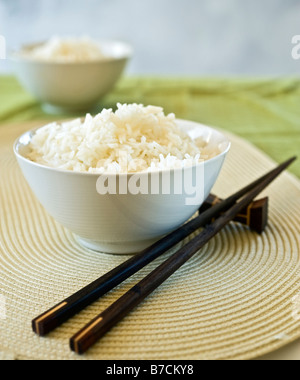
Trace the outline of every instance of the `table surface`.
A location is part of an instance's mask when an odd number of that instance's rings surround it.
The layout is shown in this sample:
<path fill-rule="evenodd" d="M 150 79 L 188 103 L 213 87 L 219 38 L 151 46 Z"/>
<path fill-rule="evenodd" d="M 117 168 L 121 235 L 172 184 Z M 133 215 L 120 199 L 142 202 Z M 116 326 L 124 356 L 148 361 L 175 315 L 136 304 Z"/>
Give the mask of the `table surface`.
<path fill-rule="evenodd" d="M 297 340 L 297 341 L 284 347 L 281 349 L 269 354 L 257 359 L 258 360 L 265 360 L 263 361 L 270 360 L 274 361 L 279 360 L 300 360 L 300 340 Z"/>
<path fill-rule="evenodd" d="M 300 138 L 300 80 L 295 78 L 261 79 L 191 78 L 124 78 L 112 92 L 100 102 L 98 106 L 89 112 L 94 113 L 100 112 L 104 108 L 115 108 L 117 102 L 126 103 L 138 103 L 158 105 L 163 107 L 166 113 L 174 112 L 178 118 L 187 119 L 222 128 L 238 135 L 250 141 L 278 162 L 282 161 L 291 156 L 299 154 Z M 45 123 L 56 120 L 80 116 L 83 115 L 49 115 L 45 113 L 40 105 L 22 88 L 14 77 L 0 77 L 0 126 L 12 122 L 31 120 L 45 120 Z M 300 360 L 300 340 L 275 352 L 258 359 L 260 360 Z M 296 176 L 300 177 L 300 160 L 290 169 Z"/>

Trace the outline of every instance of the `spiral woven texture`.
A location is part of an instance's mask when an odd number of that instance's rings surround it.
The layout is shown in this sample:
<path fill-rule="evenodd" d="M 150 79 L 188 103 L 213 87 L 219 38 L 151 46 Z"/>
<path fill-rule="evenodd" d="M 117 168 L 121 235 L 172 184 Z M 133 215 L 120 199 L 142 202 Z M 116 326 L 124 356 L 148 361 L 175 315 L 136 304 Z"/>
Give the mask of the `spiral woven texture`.
<path fill-rule="evenodd" d="M 51 219 L 37 201 L 23 178 L 12 151 L 12 144 L 19 135 L 36 125 L 31 124 L 14 126 L 0 127 L 0 294 L 2 301 L 2 317 L 0 321 L 0 359 L 127 359 L 251 359 L 279 348 L 300 337 L 300 323 L 294 301 L 300 294 L 300 182 L 286 172 L 263 193 L 270 197 L 270 223 L 262 237 L 238 224 L 231 224 L 225 229 L 81 358 L 69 350 L 69 338 L 167 257 L 171 252 L 158 259 L 69 321 L 45 338 L 39 338 L 31 331 L 31 320 L 52 306 L 124 261 L 126 257 L 96 253 L 81 247 L 71 233 Z M 220 196 L 226 197 L 275 166 L 274 162 L 248 143 L 230 134 L 233 146 L 214 191 Z"/>

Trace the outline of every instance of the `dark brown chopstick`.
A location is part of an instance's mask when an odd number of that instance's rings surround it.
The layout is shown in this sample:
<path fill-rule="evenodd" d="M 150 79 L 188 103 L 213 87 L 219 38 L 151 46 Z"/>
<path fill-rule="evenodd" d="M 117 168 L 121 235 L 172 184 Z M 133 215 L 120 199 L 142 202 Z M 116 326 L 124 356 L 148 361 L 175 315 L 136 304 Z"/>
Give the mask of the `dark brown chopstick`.
<path fill-rule="evenodd" d="M 179 250 L 120 298 L 88 324 L 70 339 L 70 346 L 72 350 L 79 354 L 86 352 L 89 348 L 109 331 L 114 326 L 127 315 L 149 295 L 201 249 L 206 244 L 243 210 L 243 208 L 250 204 L 260 192 L 261 192 L 291 164 L 296 159 L 294 158 L 277 168 L 273 174 L 267 177 L 246 195 L 243 197 L 241 201 L 232 207 L 187 244 Z"/>
<path fill-rule="evenodd" d="M 32 327 L 34 332 L 40 336 L 44 336 L 69 319 L 112 289 L 157 258 L 200 228 L 211 222 L 212 219 L 217 217 L 223 212 L 234 205 L 237 201 L 263 181 L 273 175 L 277 175 L 278 171 L 284 170 L 291 164 L 292 160 L 289 160 L 267 174 L 250 184 L 222 202 L 207 210 L 196 218 L 189 222 L 142 252 L 134 256 L 95 281 L 47 311 L 32 321 Z"/>

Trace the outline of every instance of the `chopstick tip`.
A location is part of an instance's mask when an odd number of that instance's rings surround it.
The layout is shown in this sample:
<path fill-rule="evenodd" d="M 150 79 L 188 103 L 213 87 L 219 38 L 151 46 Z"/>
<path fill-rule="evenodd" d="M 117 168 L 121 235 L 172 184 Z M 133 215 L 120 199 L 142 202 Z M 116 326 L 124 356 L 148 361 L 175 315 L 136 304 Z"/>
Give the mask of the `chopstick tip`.
<path fill-rule="evenodd" d="M 77 354 L 79 355 L 83 355 L 85 352 L 86 351 L 82 349 L 80 344 L 79 344 L 74 341 L 76 340 L 72 338 L 69 340 L 69 344 L 71 351 L 72 351 Z"/>
<path fill-rule="evenodd" d="M 278 170 L 281 172 L 283 172 L 285 170 L 295 162 L 298 158 L 297 156 L 294 156 L 292 157 L 278 166 L 277 169 Z"/>
<path fill-rule="evenodd" d="M 296 156 L 291 157 L 288 161 L 287 159 L 286 163 L 288 166 L 290 165 L 298 159 L 298 157 Z"/>
<path fill-rule="evenodd" d="M 43 325 L 39 324 L 37 320 L 36 319 L 32 321 L 32 329 L 35 334 L 41 337 L 44 337 L 46 334 L 43 328 Z"/>

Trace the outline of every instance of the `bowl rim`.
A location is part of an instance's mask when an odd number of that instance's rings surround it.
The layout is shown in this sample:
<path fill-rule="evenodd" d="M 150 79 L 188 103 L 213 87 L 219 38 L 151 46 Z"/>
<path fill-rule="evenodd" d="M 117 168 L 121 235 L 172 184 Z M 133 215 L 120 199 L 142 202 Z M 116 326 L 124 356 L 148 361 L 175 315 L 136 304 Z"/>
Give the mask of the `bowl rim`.
<path fill-rule="evenodd" d="M 118 178 L 131 177 L 136 175 L 141 176 L 145 175 L 146 176 L 150 175 L 154 172 L 142 171 L 144 172 L 124 173 L 94 173 L 74 171 L 56 168 L 37 163 L 28 159 L 19 153 L 18 147 L 21 145 L 20 140 L 27 135 L 32 134 L 31 138 L 36 131 L 44 126 L 35 128 L 24 133 L 14 142 L 13 149 L 16 158 L 22 161 L 35 167 L 43 169 L 49 171 L 73 176 L 78 175 L 93 177 L 106 176 L 107 178 L 116 177 Z M 226 144 L 226 148 L 216 156 L 207 160 L 202 161 L 195 165 L 179 168 L 166 168 L 155 170 L 154 173 L 162 173 L 167 172 L 174 173 L 178 171 L 182 171 L 184 168 L 189 169 L 193 169 L 208 163 L 211 163 L 218 160 L 224 156 L 226 157 L 229 152 L 231 148 L 232 144 L 229 137 L 225 136 L 221 131 L 216 128 L 209 126 L 196 122 L 188 120 L 180 119 L 176 118 L 176 122 L 188 124 L 196 126 L 213 132 L 218 134 L 224 139 L 223 143 Z"/>
<path fill-rule="evenodd" d="M 38 59 L 28 56 L 21 54 L 28 50 L 33 49 L 33 48 L 41 45 L 47 42 L 47 40 L 42 41 L 23 45 L 17 50 L 12 50 L 8 55 L 10 60 L 17 63 L 27 63 L 40 65 L 47 66 L 61 66 L 59 67 L 77 66 L 94 65 L 96 64 L 116 62 L 131 59 L 134 53 L 134 47 L 129 43 L 121 40 L 113 39 L 97 39 L 95 40 L 99 45 L 104 44 L 119 44 L 124 48 L 124 52 L 120 56 L 116 57 L 110 56 L 104 57 L 100 59 L 94 59 L 89 61 L 81 62 L 74 62 L 50 61 L 46 60 Z"/>

